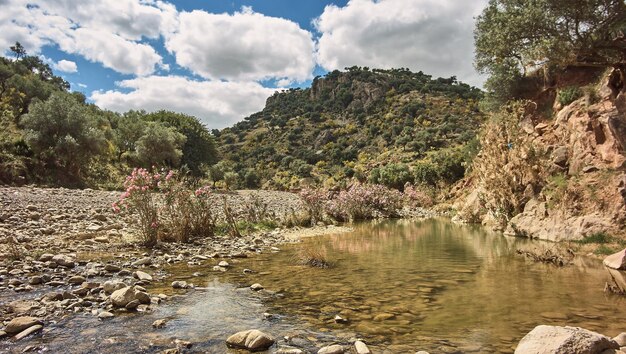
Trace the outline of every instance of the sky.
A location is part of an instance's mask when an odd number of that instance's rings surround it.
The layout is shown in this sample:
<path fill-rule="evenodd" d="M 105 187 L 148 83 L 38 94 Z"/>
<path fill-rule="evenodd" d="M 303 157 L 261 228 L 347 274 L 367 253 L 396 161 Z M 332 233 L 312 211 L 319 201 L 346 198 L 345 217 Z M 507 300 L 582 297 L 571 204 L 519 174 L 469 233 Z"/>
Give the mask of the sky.
<path fill-rule="evenodd" d="M 165 109 L 197 116 L 209 129 L 226 127 L 263 108 L 267 97 L 284 88 L 307 87 L 315 76 L 354 65 L 385 69 L 402 67 L 440 77 L 456 76 L 460 80 L 480 88 L 484 80 L 473 68 L 473 31 L 475 18 L 486 5 L 487 0 L 136 0 L 0 0 L 0 52 L 10 56 L 8 48 L 18 40 L 30 55 L 38 55 L 71 85 L 71 90 L 83 92 L 89 100 L 102 108 L 122 112 L 132 109 L 151 111 Z"/>

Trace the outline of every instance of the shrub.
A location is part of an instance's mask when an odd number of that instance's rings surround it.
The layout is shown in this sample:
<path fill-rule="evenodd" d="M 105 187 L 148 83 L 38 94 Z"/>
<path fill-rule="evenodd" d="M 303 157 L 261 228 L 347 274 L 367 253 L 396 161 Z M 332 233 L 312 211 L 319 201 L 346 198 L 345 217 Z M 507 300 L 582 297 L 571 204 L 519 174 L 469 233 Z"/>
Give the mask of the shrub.
<path fill-rule="evenodd" d="M 582 97 L 583 93 L 580 88 L 575 86 L 571 86 L 563 89 L 558 93 L 558 100 L 561 105 L 564 106 L 568 105 L 575 101 L 579 98 Z"/>
<path fill-rule="evenodd" d="M 577 243 L 584 244 L 605 244 L 610 243 L 614 240 L 611 236 L 606 233 L 602 232 L 598 232 L 591 235 L 581 240 L 577 241 Z"/>
<path fill-rule="evenodd" d="M 406 204 L 410 207 L 431 207 L 434 203 L 433 193 L 432 189 L 424 185 L 414 185 L 407 183 L 404 187 L 404 199 Z"/>
<path fill-rule="evenodd" d="M 310 221 L 311 225 L 315 225 L 318 222 L 323 220 L 324 211 L 325 205 L 328 201 L 329 197 L 328 192 L 322 189 L 305 188 L 300 191 L 299 195 L 308 211 L 310 217 Z"/>
<path fill-rule="evenodd" d="M 386 188 L 385 186 L 372 184 L 364 184 L 356 183 L 346 190 L 342 190 L 338 195 L 326 204 L 326 209 L 327 213 L 336 219 L 342 221 L 351 221 L 371 219 L 377 217 L 388 217 L 397 215 L 402 206 L 402 195 L 399 191 Z"/>
<path fill-rule="evenodd" d="M 155 196 L 153 192 L 157 190 L 157 185 L 162 176 L 161 174 L 151 174 L 148 170 L 140 168 L 132 171 L 131 175 L 127 177 L 124 183 L 125 191 L 122 195 L 120 201 L 112 204 L 114 211 L 119 212 L 121 206 L 129 213 L 136 214 L 140 229 L 142 243 L 148 246 L 152 246 L 158 241 L 159 227 L 158 208 Z M 169 179 L 174 175 L 168 173 L 164 178 Z"/>

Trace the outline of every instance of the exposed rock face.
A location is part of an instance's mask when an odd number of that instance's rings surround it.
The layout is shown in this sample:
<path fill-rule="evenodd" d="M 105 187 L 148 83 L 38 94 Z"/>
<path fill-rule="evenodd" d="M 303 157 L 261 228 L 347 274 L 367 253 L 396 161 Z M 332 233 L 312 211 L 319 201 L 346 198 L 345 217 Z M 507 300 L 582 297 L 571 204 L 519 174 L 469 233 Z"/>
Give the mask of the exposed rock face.
<path fill-rule="evenodd" d="M 274 338 L 269 335 L 257 330 L 250 330 L 246 331 L 239 332 L 229 337 L 226 342 L 229 347 L 245 349 L 252 351 L 261 351 L 266 349 L 273 345 L 275 342 Z"/>
<path fill-rule="evenodd" d="M 612 339 L 597 333 L 576 327 L 565 327 L 540 325 L 536 327 L 523 338 L 519 343 L 514 354 L 567 354 L 571 353 L 586 354 L 599 354 L 608 349 L 620 349 L 619 344 Z"/>

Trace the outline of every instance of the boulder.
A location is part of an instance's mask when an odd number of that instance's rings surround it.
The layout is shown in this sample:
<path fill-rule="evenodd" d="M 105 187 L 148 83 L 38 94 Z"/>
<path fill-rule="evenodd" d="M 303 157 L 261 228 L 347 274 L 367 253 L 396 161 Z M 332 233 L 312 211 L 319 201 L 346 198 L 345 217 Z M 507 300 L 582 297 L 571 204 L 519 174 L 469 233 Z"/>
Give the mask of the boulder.
<path fill-rule="evenodd" d="M 66 255 L 56 255 L 50 260 L 60 266 L 68 268 L 73 268 L 75 265 L 74 260 L 70 257 Z"/>
<path fill-rule="evenodd" d="M 86 278 L 82 276 L 78 275 L 77 275 L 68 279 L 68 283 L 74 285 L 79 285 L 86 281 Z"/>
<path fill-rule="evenodd" d="M 317 354 L 343 354 L 345 351 L 342 345 L 331 345 L 329 346 L 323 347 L 318 350 Z"/>
<path fill-rule="evenodd" d="M 106 311 L 103 311 L 98 314 L 98 318 L 103 320 L 106 319 L 113 318 L 114 316 L 114 314 L 110 312 Z"/>
<path fill-rule="evenodd" d="M 117 290 L 124 288 L 128 285 L 120 281 L 106 281 L 103 285 L 103 290 L 104 290 L 106 294 L 111 294 Z"/>
<path fill-rule="evenodd" d="M 234 348 L 245 349 L 252 351 L 260 351 L 265 350 L 272 346 L 275 342 L 274 338 L 269 335 L 262 332 L 258 330 L 249 330 L 245 331 L 239 332 L 229 337 L 226 341 L 227 346 Z"/>
<path fill-rule="evenodd" d="M 255 291 L 259 291 L 264 289 L 264 288 L 261 284 L 257 283 L 256 283 L 250 286 L 251 291 L 252 290 Z"/>
<path fill-rule="evenodd" d="M 134 272 L 133 276 L 141 281 L 151 281 L 153 280 L 152 276 L 147 273 L 141 271 L 137 271 L 135 272 Z"/>
<path fill-rule="evenodd" d="M 568 163 L 569 158 L 569 154 L 568 149 L 566 146 L 560 146 L 555 149 L 552 154 L 552 162 L 556 165 L 562 167 L 566 167 Z"/>
<path fill-rule="evenodd" d="M 151 303 L 151 299 L 149 295 L 147 293 L 140 291 L 135 291 L 135 299 L 139 301 L 142 304 L 149 304 Z"/>
<path fill-rule="evenodd" d="M 135 290 L 130 287 L 126 287 L 115 291 L 110 296 L 112 304 L 117 307 L 125 307 L 131 302 L 135 299 Z"/>
<path fill-rule="evenodd" d="M 626 249 L 623 250 L 608 256 L 604 259 L 603 264 L 607 267 L 612 269 L 621 270 L 626 270 Z"/>
<path fill-rule="evenodd" d="M 622 347 L 626 346 L 626 332 L 622 332 L 617 336 L 613 338 L 618 344 L 621 348 Z"/>
<path fill-rule="evenodd" d="M 599 354 L 608 349 L 619 349 L 619 344 L 612 339 L 597 333 L 578 327 L 566 327 L 539 325 L 526 335 L 519 343 L 514 354 L 566 354 L 570 353 L 591 354 Z"/>
<path fill-rule="evenodd" d="M 16 334 L 21 332 L 33 326 L 38 325 L 43 325 L 43 322 L 38 319 L 33 317 L 24 316 L 22 317 L 17 317 L 11 320 L 7 325 L 4 331 L 9 334 Z"/>
<path fill-rule="evenodd" d="M 184 281 L 175 281 L 171 284 L 174 289 L 186 289 L 188 286 L 188 284 Z"/>
<path fill-rule="evenodd" d="M 365 343 L 361 341 L 355 341 L 354 346 L 357 353 L 358 354 L 371 354 L 371 352 Z"/>

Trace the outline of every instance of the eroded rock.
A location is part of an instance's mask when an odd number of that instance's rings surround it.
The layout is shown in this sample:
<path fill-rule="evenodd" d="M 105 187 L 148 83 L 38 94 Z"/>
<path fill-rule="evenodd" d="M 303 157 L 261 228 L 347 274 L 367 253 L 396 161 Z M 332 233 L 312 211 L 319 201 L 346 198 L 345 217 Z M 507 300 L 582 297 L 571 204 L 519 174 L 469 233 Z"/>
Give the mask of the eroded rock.
<path fill-rule="evenodd" d="M 246 349 L 252 351 L 259 351 L 264 350 L 272 346 L 275 342 L 274 338 L 269 335 L 258 330 L 250 330 L 239 332 L 229 337 L 226 342 L 229 347 L 242 349 Z"/>
<path fill-rule="evenodd" d="M 608 349 L 620 349 L 619 344 L 612 339 L 598 333 L 577 327 L 565 327 L 541 325 L 536 327 L 523 338 L 519 343 L 514 354 L 567 354 L 571 353 L 590 354 L 599 354 Z"/>

